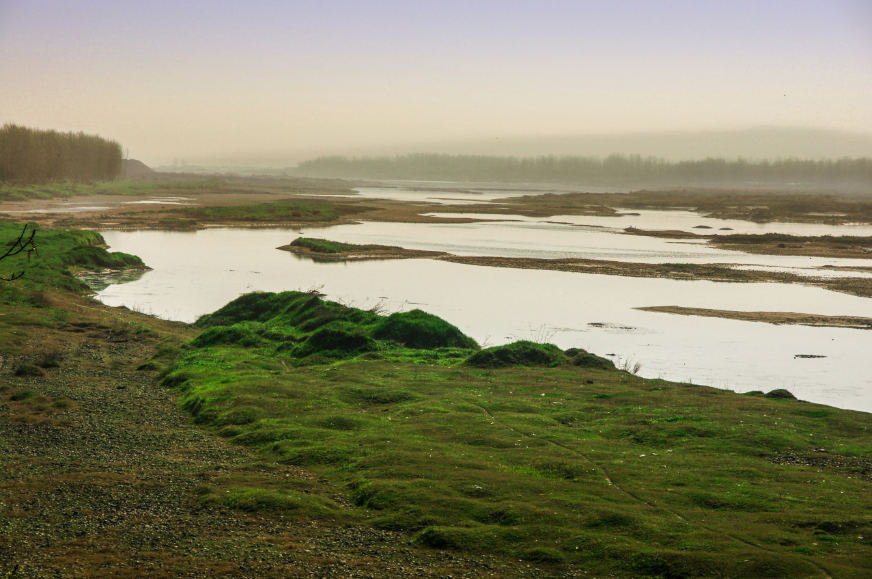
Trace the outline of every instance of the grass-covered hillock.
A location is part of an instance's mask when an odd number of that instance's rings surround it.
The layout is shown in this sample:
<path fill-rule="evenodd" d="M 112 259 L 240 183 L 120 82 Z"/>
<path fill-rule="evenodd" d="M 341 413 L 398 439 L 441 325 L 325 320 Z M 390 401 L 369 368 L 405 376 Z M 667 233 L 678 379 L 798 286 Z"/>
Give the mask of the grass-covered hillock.
<path fill-rule="evenodd" d="M 486 368 L 499 368 L 512 366 L 545 367 L 553 367 L 565 363 L 568 359 L 562 350 L 551 344 L 544 344 L 524 340 L 505 345 L 492 347 L 478 352 L 471 356 L 465 363 L 471 366 Z"/>
<path fill-rule="evenodd" d="M 289 246 L 306 248 L 313 252 L 318 253 L 330 254 L 364 250 L 389 249 L 389 246 L 375 245 L 352 244 L 321 239 L 300 237 L 291 242 Z"/>
<path fill-rule="evenodd" d="M 433 349 L 414 350 L 377 339 L 373 330 L 388 319 L 328 302 L 307 293 L 246 295 L 197 323 L 207 328 L 164 374 L 163 384 L 180 392 L 180 404 L 199 423 L 237 444 L 255 448 L 268 461 L 303 467 L 333 484 L 355 508 L 321 507 L 331 517 L 404 533 L 416 546 L 499 555 L 550 567 L 558 577 L 571 563 L 591 576 L 785 578 L 863 576 L 872 573 L 872 514 L 867 499 L 872 469 L 872 416 L 781 398 L 739 395 L 714 388 L 641 379 L 583 350 L 522 342 L 481 351 Z M 261 498 L 252 509 L 283 512 L 282 486 L 246 490 Z M 204 489 L 200 501 L 239 509 L 221 485 Z M 320 363 L 305 367 L 288 363 L 296 352 Z M 334 352 L 363 352 L 386 347 L 336 363 Z M 219 332 L 239 332 L 239 344 L 217 339 Z"/>
<path fill-rule="evenodd" d="M 190 344 L 199 348 L 221 345 L 236 345 L 247 348 L 260 347 L 295 358 L 303 363 L 320 363 L 324 361 L 344 359 L 372 352 L 390 352 L 395 356 L 420 356 L 407 350 L 442 350 L 433 355 L 453 360 L 464 357 L 479 347 L 477 343 L 454 326 L 436 316 L 417 310 L 383 317 L 372 311 L 358 309 L 322 299 L 317 293 L 301 292 L 257 292 L 244 295 L 211 314 L 201 317 L 194 325 L 208 329 Z"/>
<path fill-rule="evenodd" d="M 465 335 L 456 327 L 436 316 L 418 309 L 410 311 L 394 313 L 379 321 L 372 330 L 372 336 L 377 339 L 394 341 L 410 348 L 423 349 L 446 348 L 454 348 L 477 349 L 478 345 L 473 339 Z"/>
<path fill-rule="evenodd" d="M 15 274 L 24 274 L 14 282 L 15 286 L 3 286 L 4 291 L 15 293 L 15 288 L 23 288 L 31 290 L 45 290 L 58 289 L 87 294 L 90 290 L 87 285 L 74 277 L 74 273 L 86 270 L 90 271 L 115 270 L 146 267 L 139 257 L 119 252 L 110 252 L 104 247 L 105 241 L 100 233 L 83 230 L 62 230 L 42 229 L 37 223 L 29 223 L 26 238 L 35 230 L 34 241 L 37 251 L 29 254 L 23 252 L 0 261 L 0 275 L 8 278 Z M 24 228 L 23 224 L 0 221 L 0 240 L 4 252 L 15 243 Z"/>
<path fill-rule="evenodd" d="M 590 353 L 584 350 L 575 348 L 564 351 L 571 365 L 586 368 L 605 370 L 616 370 L 614 363 L 610 360 Z"/>

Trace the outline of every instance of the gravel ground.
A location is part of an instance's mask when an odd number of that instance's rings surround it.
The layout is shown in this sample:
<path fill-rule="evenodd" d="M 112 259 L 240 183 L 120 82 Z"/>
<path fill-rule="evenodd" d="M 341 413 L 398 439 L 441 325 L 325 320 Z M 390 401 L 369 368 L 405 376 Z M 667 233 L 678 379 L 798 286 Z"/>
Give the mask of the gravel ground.
<path fill-rule="evenodd" d="M 591 577 L 578 568 L 543 569 L 525 562 L 415 548 L 404 535 L 328 520 L 314 520 L 287 512 L 244 513 L 198 502 L 197 488 L 205 484 L 220 488 L 224 481 L 243 480 L 255 487 L 279 478 L 302 480 L 347 509 L 342 490 L 332 488 L 310 471 L 269 463 L 249 450 L 225 444 L 224 440 L 192 424 L 187 415 L 177 408 L 172 392 L 156 385 L 155 372 L 134 370 L 153 355 L 159 339 L 139 339 L 112 331 L 111 320 L 138 314 L 90 305 L 86 320 L 71 316 L 59 328 L 27 327 L 26 356 L 3 355 L 0 383 L 0 575 L 17 568 L 16 577 L 52 578 L 191 577 L 348 577 L 359 578 L 418 577 Z M 21 363 L 38 364 L 53 347 L 58 353 L 61 367 L 46 369 L 43 377 L 15 377 L 14 372 Z M 153 320 L 155 329 L 184 339 L 186 329 Z M 11 399 L 26 389 L 37 394 L 24 402 Z"/>

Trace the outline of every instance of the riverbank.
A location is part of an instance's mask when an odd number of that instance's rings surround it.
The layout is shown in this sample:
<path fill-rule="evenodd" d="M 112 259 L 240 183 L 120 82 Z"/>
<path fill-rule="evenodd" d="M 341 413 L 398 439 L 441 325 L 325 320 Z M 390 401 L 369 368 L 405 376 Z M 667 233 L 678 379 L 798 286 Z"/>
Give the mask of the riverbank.
<path fill-rule="evenodd" d="M 695 240 L 713 245 L 719 249 L 760 255 L 818 257 L 852 259 L 872 259 L 872 237 L 864 236 L 799 236 L 783 234 L 759 234 L 755 235 L 739 234 L 706 235 L 672 230 L 644 230 L 631 227 L 623 229 L 625 234 L 666 239 L 687 240 Z"/>
<path fill-rule="evenodd" d="M 712 317 L 745 321 L 760 322 L 783 325 L 801 325 L 817 327 L 836 327 L 860 329 L 872 329 L 872 318 L 841 316 L 827 316 L 788 312 L 753 312 L 718 310 L 699 308 L 691 308 L 676 306 L 649 306 L 633 308 L 637 310 L 691 316 Z"/>

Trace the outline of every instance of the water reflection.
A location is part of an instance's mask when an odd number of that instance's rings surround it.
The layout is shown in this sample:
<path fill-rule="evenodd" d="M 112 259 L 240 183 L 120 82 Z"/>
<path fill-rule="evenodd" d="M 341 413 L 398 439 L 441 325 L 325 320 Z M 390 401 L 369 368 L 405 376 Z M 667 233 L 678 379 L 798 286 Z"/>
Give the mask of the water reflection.
<path fill-rule="evenodd" d="M 85 273 L 75 276 L 88 285 L 94 292 L 101 292 L 113 285 L 119 285 L 138 281 L 150 270 L 142 269 L 130 269 L 132 270 L 117 271 L 102 273 Z"/>

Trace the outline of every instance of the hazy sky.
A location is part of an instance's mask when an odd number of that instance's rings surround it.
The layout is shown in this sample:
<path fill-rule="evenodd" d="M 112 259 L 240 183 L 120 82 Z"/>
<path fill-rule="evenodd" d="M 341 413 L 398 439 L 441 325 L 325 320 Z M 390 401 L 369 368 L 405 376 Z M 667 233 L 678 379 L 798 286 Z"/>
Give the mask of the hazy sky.
<path fill-rule="evenodd" d="M 358 153 L 439 149 L 440 144 L 531 137 L 673 131 L 733 130 L 760 126 L 811 127 L 872 134 L 872 0 L 800 0 L 474 1 L 198 1 L 126 0 L 98 1 L 0 0 L 0 122 L 96 133 L 122 141 L 133 157 L 155 165 L 178 159 L 209 163 L 269 160 L 273 165 L 289 164 L 320 153 Z"/>

